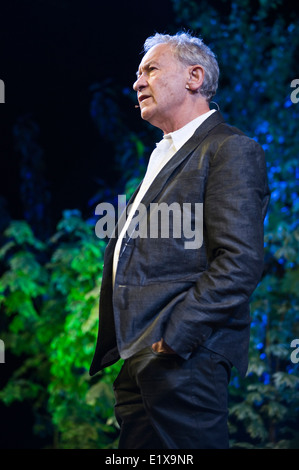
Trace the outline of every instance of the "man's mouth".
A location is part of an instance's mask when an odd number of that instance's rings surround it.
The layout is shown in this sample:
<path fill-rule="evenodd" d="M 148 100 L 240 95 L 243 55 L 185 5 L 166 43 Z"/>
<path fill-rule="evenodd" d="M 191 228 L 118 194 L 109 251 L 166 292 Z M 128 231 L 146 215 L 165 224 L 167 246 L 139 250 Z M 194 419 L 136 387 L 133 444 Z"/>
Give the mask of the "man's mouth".
<path fill-rule="evenodd" d="M 138 100 L 140 104 L 146 100 L 147 99 L 151 97 L 150 95 L 140 95 L 138 99 Z"/>

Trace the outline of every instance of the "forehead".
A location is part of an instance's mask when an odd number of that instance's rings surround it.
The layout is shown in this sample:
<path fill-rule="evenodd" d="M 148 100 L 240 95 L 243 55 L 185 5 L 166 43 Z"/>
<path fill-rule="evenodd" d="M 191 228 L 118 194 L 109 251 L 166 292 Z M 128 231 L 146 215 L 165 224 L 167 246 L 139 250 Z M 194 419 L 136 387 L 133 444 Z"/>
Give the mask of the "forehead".
<path fill-rule="evenodd" d="M 160 64 L 168 64 L 173 63 L 178 64 L 178 60 L 175 56 L 172 46 L 168 44 L 157 44 L 147 51 L 142 60 L 139 66 L 139 70 L 146 66 L 151 62 L 156 62 Z"/>

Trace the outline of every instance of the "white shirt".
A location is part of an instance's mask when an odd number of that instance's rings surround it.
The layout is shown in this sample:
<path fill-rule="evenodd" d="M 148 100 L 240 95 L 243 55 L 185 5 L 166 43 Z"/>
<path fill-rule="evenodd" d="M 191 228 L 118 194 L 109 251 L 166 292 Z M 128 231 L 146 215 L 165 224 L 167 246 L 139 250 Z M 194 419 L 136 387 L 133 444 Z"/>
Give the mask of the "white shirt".
<path fill-rule="evenodd" d="M 216 109 L 212 109 L 196 118 L 181 128 L 171 133 L 164 135 L 162 140 L 156 145 L 156 147 L 152 153 L 149 161 L 146 173 L 139 190 L 135 198 L 127 219 L 117 241 L 115 248 L 113 262 L 113 286 L 114 283 L 122 240 L 133 217 L 139 204 L 150 186 L 163 167 L 172 157 L 189 139 L 193 135 L 195 131 Z"/>

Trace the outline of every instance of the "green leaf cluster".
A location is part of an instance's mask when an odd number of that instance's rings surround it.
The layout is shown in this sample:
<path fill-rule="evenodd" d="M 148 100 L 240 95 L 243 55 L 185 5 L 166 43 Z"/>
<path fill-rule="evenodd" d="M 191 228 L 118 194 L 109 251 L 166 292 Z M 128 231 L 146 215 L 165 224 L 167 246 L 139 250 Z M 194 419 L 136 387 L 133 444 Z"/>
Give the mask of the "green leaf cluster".
<path fill-rule="evenodd" d="M 6 351 L 20 358 L 21 365 L 15 369 L 0 393 L 0 400 L 9 406 L 13 401 L 26 401 L 31 404 L 36 416 L 35 432 L 49 437 L 52 446 L 56 448 L 96 448 L 117 446 L 118 428 L 113 416 L 114 399 L 111 384 L 121 364 L 111 367 L 91 380 L 88 371 L 94 350 L 97 331 L 99 291 L 101 280 L 105 242 L 96 238 L 93 226 L 84 221 L 78 211 L 66 211 L 52 238 L 43 244 L 35 238 L 29 226 L 24 221 L 13 221 L 4 234 L 6 241 L 0 250 L 0 257 L 3 273 L 0 279 L 0 302 L 2 313 L 6 314 L 6 322 L 1 332 L 1 338 L 4 342 Z"/>

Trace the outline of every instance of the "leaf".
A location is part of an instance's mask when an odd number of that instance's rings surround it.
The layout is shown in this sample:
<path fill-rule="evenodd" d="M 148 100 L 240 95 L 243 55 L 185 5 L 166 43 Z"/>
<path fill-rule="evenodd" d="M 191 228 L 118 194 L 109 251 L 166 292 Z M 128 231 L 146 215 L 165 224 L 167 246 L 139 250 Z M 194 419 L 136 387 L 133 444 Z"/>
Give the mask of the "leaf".
<path fill-rule="evenodd" d="M 27 244 L 39 250 L 43 250 L 45 248 L 45 244 L 43 243 L 35 237 L 32 230 L 26 221 L 13 221 L 4 232 L 5 237 L 12 239 L 16 245 L 23 245 Z"/>
<path fill-rule="evenodd" d="M 100 381 L 96 384 L 92 386 L 89 390 L 86 395 L 86 403 L 93 406 L 97 404 L 97 406 L 101 408 L 101 415 L 107 418 L 111 415 L 111 411 L 114 406 L 114 394 L 112 388 L 109 384 Z"/>
<path fill-rule="evenodd" d="M 274 383 L 277 389 L 281 389 L 288 388 L 295 390 L 296 390 L 299 385 L 299 378 L 295 375 L 286 373 L 286 372 L 281 371 L 273 374 L 273 377 Z"/>
<path fill-rule="evenodd" d="M 14 242 L 11 241 L 3 245 L 3 247 L 1 247 L 0 252 L 0 259 L 1 259 L 5 258 L 6 254 L 10 251 L 9 250 L 15 246 Z"/>
<path fill-rule="evenodd" d="M 266 412 L 266 413 L 269 418 L 276 422 L 283 420 L 287 413 L 287 407 L 280 403 L 276 401 L 271 401 L 267 404 L 263 405 L 261 412 Z"/>

